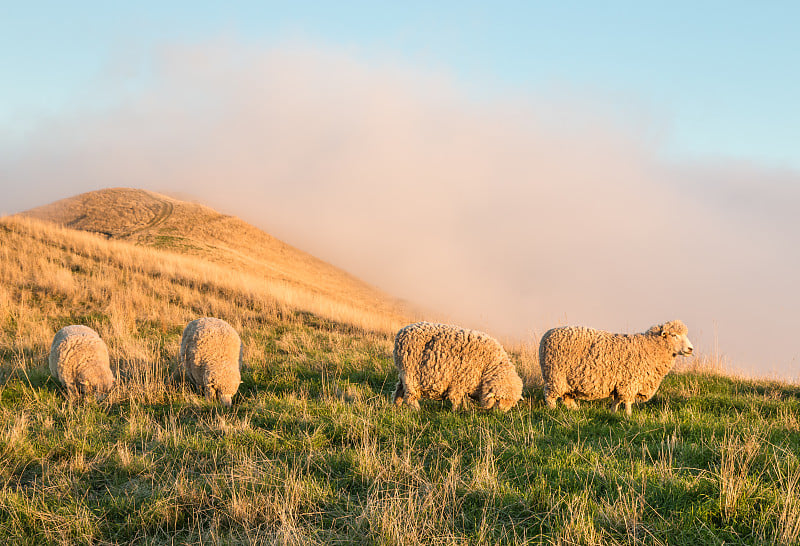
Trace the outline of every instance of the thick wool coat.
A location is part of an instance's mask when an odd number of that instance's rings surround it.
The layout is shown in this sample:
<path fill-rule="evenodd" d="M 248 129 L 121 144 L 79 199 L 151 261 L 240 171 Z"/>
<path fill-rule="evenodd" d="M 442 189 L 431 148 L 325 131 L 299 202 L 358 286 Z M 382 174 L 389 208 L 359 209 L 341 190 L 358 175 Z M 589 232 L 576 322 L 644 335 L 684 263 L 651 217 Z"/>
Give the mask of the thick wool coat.
<path fill-rule="evenodd" d="M 52 342 L 49 355 L 49 368 L 52 375 L 65 386 L 70 394 L 88 394 L 93 393 L 99 395 L 108 393 L 113 387 L 115 379 L 110 367 L 109 353 L 106 345 L 97 332 L 89 327 L 81 325 L 71 325 L 63 328 L 56 333 Z"/>
<path fill-rule="evenodd" d="M 241 364 L 242 344 L 239 336 L 233 327 L 223 320 L 209 317 L 192 320 L 184 329 L 181 341 L 178 372 L 184 374 L 209 398 L 218 397 L 224 405 L 230 406 L 232 396 L 236 393 L 241 382 L 240 368 Z"/>
<path fill-rule="evenodd" d="M 674 336 L 686 336 L 688 330 L 681 321 L 672 321 L 637 334 L 618 334 L 584 327 L 574 326 L 554 328 L 545 333 L 540 342 L 539 357 L 545 387 L 545 400 L 549 406 L 555 407 L 557 398 L 562 398 L 566 405 L 573 406 L 576 399 L 590 400 L 611 397 L 615 399 L 615 408 L 620 403 L 625 403 L 628 413 L 632 402 L 649 400 L 656 392 L 666 374 L 673 368 L 675 358 L 681 351 L 681 339 Z"/>
<path fill-rule="evenodd" d="M 449 325 L 424 322 L 418 322 L 405 327 L 396 334 L 393 356 L 399 375 L 394 402 L 399 405 L 404 402 L 415 408 L 419 407 L 417 399 L 451 400 L 454 410 L 467 401 L 466 397 L 476 400 L 486 409 L 496 406 L 506 412 L 521 399 L 522 383 L 506 352 L 497 340 L 485 333 Z"/>

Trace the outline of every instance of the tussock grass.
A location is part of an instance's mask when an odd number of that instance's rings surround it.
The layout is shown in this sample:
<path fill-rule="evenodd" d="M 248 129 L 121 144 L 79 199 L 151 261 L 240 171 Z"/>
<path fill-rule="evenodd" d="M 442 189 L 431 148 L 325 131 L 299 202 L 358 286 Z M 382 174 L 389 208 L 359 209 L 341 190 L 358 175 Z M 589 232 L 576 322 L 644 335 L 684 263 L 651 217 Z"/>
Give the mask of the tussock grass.
<path fill-rule="evenodd" d="M 713 362 L 697 360 L 667 377 L 653 401 L 635 407 L 632 418 L 610 414 L 607 402 L 584 403 L 578 411 L 549 410 L 543 405 L 535 342 L 508 347 L 526 385 L 524 402 L 506 415 L 473 409 L 453 414 L 446 403 L 426 401 L 419 413 L 395 409 L 389 402 L 397 378 L 390 356 L 397 318 L 303 294 L 294 295 L 221 265 L 19 219 L 0 219 L 0 537 L 12 544 L 600 544 L 797 543 L 800 538 L 800 387 L 726 376 Z M 183 325 L 200 315 L 216 315 L 234 324 L 246 346 L 243 385 L 227 412 L 186 386 L 170 382 Z M 69 400 L 48 375 L 47 354 L 53 333 L 70 322 L 91 325 L 106 339 L 121 386 L 104 402 Z"/>

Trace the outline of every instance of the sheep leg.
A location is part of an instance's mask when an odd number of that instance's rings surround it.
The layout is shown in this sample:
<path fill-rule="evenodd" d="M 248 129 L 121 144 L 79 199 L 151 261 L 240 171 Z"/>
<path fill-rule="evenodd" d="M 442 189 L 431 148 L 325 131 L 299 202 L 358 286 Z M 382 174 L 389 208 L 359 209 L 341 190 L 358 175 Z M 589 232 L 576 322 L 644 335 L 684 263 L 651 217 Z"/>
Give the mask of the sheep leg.
<path fill-rule="evenodd" d="M 409 390 L 408 385 L 402 385 L 403 392 L 403 398 L 399 401 L 394 402 L 399 406 L 405 401 L 405 404 L 411 407 L 416 410 L 420 410 L 419 401 L 418 403 L 419 396 L 418 392 Z M 399 389 L 399 382 L 398 387 Z"/>
<path fill-rule="evenodd" d="M 625 406 L 625 411 L 627 416 L 630 417 L 632 414 L 632 402 L 630 401 L 626 401 L 624 402 Z"/>
<path fill-rule="evenodd" d="M 215 399 L 216 395 L 216 390 L 214 387 L 208 386 L 205 389 L 205 397 L 207 400 L 211 400 Z"/>
<path fill-rule="evenodd" d="M 576 409 L 578 408 L 578 404 L 575 399 L 571 396 L 567 395 L 563 395 L 562 400 L 565 406 L 570 409 Z"/>
<path fill-rule="evenodd" d="M 552 390 L 545 385 L 544 392 L 545 402 L 549 408 L 554 409 L 557 407 L 557 403 L 558 395 L 552 392 Z"/>
<path fill-rule="evenodd" d="M 183 364 L 179 364 L 177 368 L 172 372 L 171 377 L 171 381 L 175 384 L 179 385 L 185 383 L 187 379 L 187 370 Z"/>
<path fill-rule="evenodd" d="M 620 405 L 624 404 L 625 410 L 626 415 L 630 417 L 632 414 L 632 401 L 624 401 L 616 396 L 615 395 L 612 405 L 612 412 L 615 413 L 618 411 Z"/>
<path fill-rule="evenodd" d="M 629 397 L 627 399 L 628 394 L 621 394 L 615 390 L 612 394 L 613 399 L 612 406 L 612 412 L 616 413 L 620 405 L 624 404 L 627 417 L 632 415 L 632 402 Z"/>
<path fill-rule="evenodd" d="M 394 392 L 393 399 L 395 407 L 399 407 L 404 403 L 405 390 L 402 381 L 398 381 Z"/>
<path fill-rule="evenodd" d="M 69 384 L 65 386 L 69 397 L 74 398 L 79 397 L 80 395 L 79 391 L 75 385 Z"/>

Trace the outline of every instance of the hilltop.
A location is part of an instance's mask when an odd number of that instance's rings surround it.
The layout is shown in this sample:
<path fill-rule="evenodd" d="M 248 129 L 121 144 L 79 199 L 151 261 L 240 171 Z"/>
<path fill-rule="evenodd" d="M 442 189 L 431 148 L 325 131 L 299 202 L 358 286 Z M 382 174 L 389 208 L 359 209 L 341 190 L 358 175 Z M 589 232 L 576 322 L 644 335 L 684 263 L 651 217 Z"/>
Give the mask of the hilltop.
<path fill-rule="evenodd" d="M 269 258 L 266 250 L 251 260 L 243 240 L 268 242 L 264 235 L 194 226 L 190 211 L 199 211 L 206 224 L 237 226 L 236 219 L 148 192 L 134 193 L 143 204 L 106 218 L 102 204 L 134 190 L 113 190 L 75 200 L 0 220 L 0 538 L 11 544 L 422 544 L 797 544 L 800 536 L 800 387 L 777 382 L 746 381 L 687 364 L 687 372 L 669 374 L 652 401 L 634 406 L 633 417 L 610 413 L 607 402 L 585 403 L 576 411 L 547 409 L 543 403 L 535 344 L 510 347 L 512 360 L 525 381 L 525 401 L 507 414 L 474 410 L 451 412 L 447 403 L 424 401 L 420 412 L 395 409 L 389 399 L 397 378 L 390 353 L 398 316 L 367 303 L 379 294 L 312 258 L 287 249 L 292 259 Z M 224 318 L 240 332 L 244 346 L 243 382 L 230 411 L 167 379 L 175 365 L 182 329 L 189 320 L 206 315 Z M 94 327 L 107 342 L 119 386 L 105 402 L 69 400 L 49 376 L 47 354 L 54 332 L 74 322 Z M 287 276 L 298 270 L 302 281 L 282 280 L 264 273 L 274 266 Z M 332 282 L 315 283 L 313 271 L 327 271 Z M 30 215 L 84 228 L 80 232 Z M 335 286 L 344 287 L 348 299 L 336 296 Z M 357 298 L 359 289 L 373 296 Z"/>

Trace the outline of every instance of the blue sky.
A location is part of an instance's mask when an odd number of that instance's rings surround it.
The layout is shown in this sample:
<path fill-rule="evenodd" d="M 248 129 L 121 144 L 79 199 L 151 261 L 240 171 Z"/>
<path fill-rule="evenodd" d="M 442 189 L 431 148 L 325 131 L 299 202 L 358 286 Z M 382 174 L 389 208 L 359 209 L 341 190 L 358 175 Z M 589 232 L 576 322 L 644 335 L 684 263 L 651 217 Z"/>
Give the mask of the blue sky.
<path fill-rule="evenodd" d="M 23 134 L 44 116 L 61 115 L 82 104 L 114 59 L 130 59 L 133 66 L 163 44 L 200 42 L 222 36 L 269 47 L 291 38 L 334 47 L 370 61 L 403 64 L 445 74 L 471 94 L 496 96 L 559 91 L 593 97 L 599 109 L 630 118 L 649 117 L 663 139 L 660 152 L 669 159 L 706 161 L 732 158 L 767 166 L 800 169 L 800 109 L 795 105 L 800 92 L 800 4 L 793 2 L 409 2 L 391 4 L 372 2 L 30 2 L 6 2 L 0 22 L 0 122 L 7 134 Z"/>

